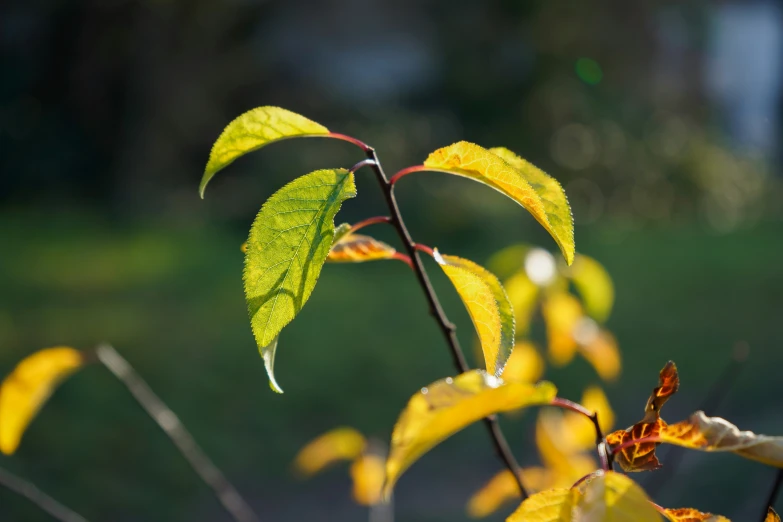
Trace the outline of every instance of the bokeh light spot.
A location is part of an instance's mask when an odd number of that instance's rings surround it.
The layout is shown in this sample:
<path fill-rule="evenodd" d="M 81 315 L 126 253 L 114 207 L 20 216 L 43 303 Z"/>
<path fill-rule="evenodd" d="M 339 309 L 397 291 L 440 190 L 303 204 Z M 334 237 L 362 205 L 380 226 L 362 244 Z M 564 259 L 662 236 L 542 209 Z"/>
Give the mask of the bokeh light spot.
<path fill-rule="evenodd" d="M 590 85 L 596 85 L 603 79 L 603 72 L 600 66 L 596 61 L 589 58 L 579 58 L 576 63 L 575 70 L 578 77 L 584 82 Z"/>

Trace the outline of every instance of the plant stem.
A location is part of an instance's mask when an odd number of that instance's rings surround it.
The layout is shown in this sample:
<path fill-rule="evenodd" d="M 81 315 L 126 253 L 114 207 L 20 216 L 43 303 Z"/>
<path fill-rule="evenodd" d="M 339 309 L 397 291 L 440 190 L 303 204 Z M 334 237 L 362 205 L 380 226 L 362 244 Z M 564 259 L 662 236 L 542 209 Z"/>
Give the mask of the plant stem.
<path fill-rule="evenodd" d="M 124 358 L 111 345 L 103 344 L 96 349 L 97 357 L 125 386 L 150 417 L 154 420 L 171 440 L 201 479 L 211 488 L 227 512 L 238 522 L 258 522 L 259 518 L 230 482 L 198 445 L 173 411 L 157 396 Z"/>
<path fill-rule="evenodd" d="M 392 219 L 388 216 L 378 216 L 376 217 L 372 217 L 358 222 L 352 225 L 350 229 L 350 233 L 354 233 L 358 230 L 367 226 L 380 223 L 390 223 Z"/>
<path fill-rule="evenodd" d="M 581 405 L 568 400 L 557 397 L 552 401 L 552 405 L 567 409 L 583 415 L 590 419 L 594 426 L 596 437 L 596 449 L 600 459 L 603 470 L 609 470 L 610 467 L 604 435 L 601 429 L 597 412 L 591 412 Z"/>
<path fill-rule="evenodd" d="M 33 484 L 15 475 L 4 469 L 0 468 L 0 484 L 10 490 L 20 495 L 25 497 L 52 517 L 62 522 L 88 522 L 85 518 L 57 501 L 43 492 Z"/>
<path fill-rule="evenodd" d="M 407 229 L 399 210 L 393 190 L 393 186 L 385 175 L 382 166 L 375 150 L 369 147 L 364 149 L 368 159 L 373 160 L 372 166 L 390 212 L 391 221 L 413 264 L 413 268 L 419 283 L 428 301 L 431 313 L 441 330 L 450 348 L 454 365 L 461 374 L 470 370 L 455 333 L 456 328 L 448 319 L 439 302 L 417 250 L 416 245 Z M 521 481 L 521 469 L 507 443 L 498 423 L 496 415 L 483 419 L 490 434 L 496 451 L 515 478 L 523 500 L 529 496 Z"/>
<path fill-rule="evenodd" d="M 780 488 L 783 483 L 783 468 L 777 470 L 774 482 L 766 502 L 764 508 L 761 520 L 763 522 L 766 520 L 769 508 L 773 508 Z"/>

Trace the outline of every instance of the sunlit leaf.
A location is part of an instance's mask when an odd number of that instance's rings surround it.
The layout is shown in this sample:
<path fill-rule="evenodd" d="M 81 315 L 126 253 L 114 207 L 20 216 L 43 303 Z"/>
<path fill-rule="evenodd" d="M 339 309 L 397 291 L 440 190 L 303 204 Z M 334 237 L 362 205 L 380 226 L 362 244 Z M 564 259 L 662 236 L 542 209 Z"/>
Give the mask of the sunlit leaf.
<path fill-rule="evenodd" d="M 538 381 L 544 373 L 544 360 L 534 345 L 527 341 L 521 341 L 516 343 L 501 376 L 506 382 L 515 381 L 533 383 Z"/>
<path fill-rule="evenodd" d="M 611 471 L 600 471 L 576 488 L 566 489 L 560 488 L 547 490 L 533 495 L 526 499 L 506 521 L 509 522 L 660 522 L 661 518 L 641 488 L 628 477 Z"/>
<path fill-rule="evenodd" d="M 701 512 L 693 508 L 686 508 L 668 509 L 663 509 L 663 513 L 666 518 L 673 522 L 730 522 L 730 520 L 722 516 Z"/>
<path fill-rule="evenodd" d="M 271 345 L 281 331 L 299 312 L 310 296 L 332 244 L 335 231 L 333 220 L 343 201 L 356 195 L 353 174 L 342 168 L 316 171 L 296 179 L 272 195 L 262 207 L 251 228 L 245 260 L 244 280 L 245 292 L 252 329 L 258 345 L 262 352 Z"/>
<path fill-rule="evenodd" d="M 574 240 L 573 219 L 570 206 L 565 192 L 558 181 L 505 147 L 496 147 L 488 150 L 500 157 L 517 170 L 532 187 L 540 198 L 543 205 L 549 227 L 545 226 L 560 247 L 568 264 L 572 263 L 574 255 Z"/>
<path fill-rule="evenodd" d="M 573 265 L 566 272 L 574 284 L 581 297 L 586 313 L 603 324 L 610 315 L 614 301 L 614 288 L 611 278 L 605 268 L 595 260 L 587 256 L 578 254 L 575 258 Z"/>
<path fill-rule="evenodd" d="M 504 286 L 510 302 L 513 308 L 517 335 L 525 335 L 529 330 L 533 315 L 535 311 L 539 293 L 539 287 L 528 278 L 524 271 L 519 271 L 505 281 Z"/>
<path fill-rule="evenodd" d="M 258 149 L 270 143 L 288 138 L 321 135 L 328 134 L 328 129 L 300 115 L 278 107 L 266 106 L 253 109 L 234 119 L 223 131 L 213 146 L 199 188 L 200 195 L 203 199 L 206 186 L 215 174 L 241 156 Z"/>
<path fill-rule="evenodd" d="M 327 257 L 327 262 L 362 262 L 376 260 L 395 258 L 396 250 L 387 244 L 365 235 L 348 233 L 343 235 L 340 239 L 335 240 Z"/>
<path fill-rule="evenodd" d="M 421 456 L 443 440 L 472 423 L 492 414 L 514 410 L 527 406 L 547 404 L 556 396 L 556 388 L 550 382 L 542 382 L 536 385 L 517 382 L 505 382 L 481 370 L 472 370 L 456 377 L 439 380 L 424 388 L 413 396 L 398 419 L 392 434 L 390 454 L 386 464 L 387 480 L 384 490 L 387 497 L 401 474 Z"/>
<path fill-rule="evenodd" d="M 772 507 L 769 507 L 767 516 L 765 520 L 765 522 L 781 522 L 781 520 L 779 516 Z"/>
<path fill-rule="evenodd" d="M 549 489 L 532 495 L 520 504 L 516 511 L 507 518 L 505 522 L 572 522 L 574 508 L 580 495 L 578 491 L 573 489 Z"/>
<path fill-rule="evenodd" d="M 581 494 L 577 502 L 578 518 L 579 522 L 660 522 L 661 518 L 643 490 L 631 479 L 625 475 L 609 471 L 598 473 L 596 477 L 580 485 Z"/>
<path fill-rule="evenodd" d="M 259 352 L 264 362 L 265 369 L 267 373 L 269 381 L 269 385 L 272 390 L 277 393 L 283 393 L 282 389 L 277 382 L 275 377 L 274 370 L 276 352 L 279 342 L 279 336 L 276 336 L 268 345 L 259 347 Z"/>
<path fill-rule="evenodd" d="M 758 461 L 768 465 L 783 468 L 783 436 L 772 436 L 762 435 L 749 431 L 741 431 L 734 425 L 723 418 L 715 417 L 708 417 L 701 411 L 697 411 L 688 420 L 673 424 L 661 426 L 656 436 L 662 442 L 705 451 L 729 451 L 746 458 Z"/>
<path fill-rule="evenodd" d="M 435 249 L 435 258 L 456 289 L 467 309 L 478 334 L 484 356 L 487 371 L 491 374 L 497 376 L 501 374 L 514 346 L 514 323 L 513 310 L 503 287 L 496 277 L 484 268 L 471 261 L 450 255 L 442 255 Z"/>
<path fill-rule="evenodd" d="M 606 381 L 611 381 L 617 378 L 622 367 L 620 351 L 615 338 L 610 332 L 599 328 L 594 335 L 590 337 L 589 341 L 583 344 L 581 342 L 578 325 L 575 337 L 578 343 L 578 351 L 593 367 L 601 378 Z"/>
<path fill-rule="evenodd" d="M 5 379 L 0 386 L 0 451 L 8 455 L 15 452 L 27 427 L 59 383 L 83 365 L 85 361 L 82 352 L 69 347 L 55 347 L 41 350 L 23 359 Z"/>
<path fill-rule="evenodd" d="M 562 190 L 554 179 L 532 165 L 513 166 L 496 154 L 475 144 L 463 141 L 434 151 L 423 163 L 426 167 L 479 181 L 503 193 L 527 209 L 552 236 L 560 247 L 568 264 L 572 263 L 574 254 L 573 223 L 568 203 Z M 557 196 L 558 189 L 562 200 Z"/>
<path fill-rule="evenodd" d="M 379 455 L 368 453 L 357 458 L 351 466 L 350 471 L 353 483 L 353 498 L 359 504 L 368 506 L 378 504 L 381 500 L 381 495 L 385 477 L 385 459 Z"/>
<path fill-rule="evenodd" d="M 295 459 L 294 466 L 297 471 L 305 476 L 310 476 L 339 461 L 352 460 L 360 456 L 366 447 L 366 441 L 362 434 L 353 428 L 341 427 L 325 433 L 313 440 L 300 450 Z"/>
<path fill-rule="evenodd" d="M 545 320 L 548 340 L 549 355 L 552 363 L 558 366 L 562 366 L 572 361 L 577 349 L 577 343 L 574 337 L 574 330 L 583 315 L 581 304 L 574 296 L 564 292 L 556 292 L 547 296 L 542 305 L 542 313 Z"/>
<path fill-rule="evenodd" d="M 335 228 L 335 232 L 332 247 L 336 244 L 344 237 L 350 233 L 352 228 L 352 225 L 348 223 L 342 223 Z"/>
<path fill-rule="evenodd" d="M 507 469 L 498 473 L 470 498 L 466 508 L 468 515 L 474 518 L 483 518 L 493 513 L 508 503 L 521 497 L 519 487 L 511 471 Z M 551 472 L 541 467 L 530 467 L 522 470 L 521 479 L 527 492 L 536 492 L 551 487 Z"/>
<path fill-rule="evenodd" d="M 626 472 L 654 470 L 662 466 L 654 453 L 659 442 L 652 440 L 659 436 L 661 428 L 667 425 L 660 418 L 660 411 L 665 402 L 679 389 L 679 378 L 676 365 L 670 360 L 659 373 L 659 385 L 653 389 L 645 408 L 645 416 L 642 421 L 625 430 L 617 430 L 606 437 L 607 443 L 610 447 L 614 448 L 631 441 L 642 441 L 622 449 L 615 456 L 615 460 Z"/>

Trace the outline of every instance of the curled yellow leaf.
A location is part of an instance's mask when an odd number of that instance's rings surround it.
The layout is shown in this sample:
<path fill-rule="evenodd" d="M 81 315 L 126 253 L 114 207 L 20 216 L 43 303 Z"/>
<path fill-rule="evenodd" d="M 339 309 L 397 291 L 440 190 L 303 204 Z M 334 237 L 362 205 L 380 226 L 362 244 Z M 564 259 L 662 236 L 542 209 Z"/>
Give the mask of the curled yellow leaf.
<path fill-rule="evenodd" d="M 573 264 L 566 272 L 567 276 L 571 279 L 582 300 L 586 313 L 602 324 L 610 315 L 614 301 L 614 288 L 612 280 L 605 268 L 597 260 L 581 254 L 577 254 Z"/>
<path fill-rule="evenodd" d="M 361 456 L 356 459 L 351 466 L 350 473 L 353 483 L 353 498 L 358 504 L 368 506 L 375 505 L 381 501 L 381 493 L 385 478 L 385 459 L 379 455 L 369 453 Z"/>
<path fill-rule="evenodd" d="M 310 476 L 322 470 L 333 463 L 345 460 L 352 460 L 361 455 L 366 446 L 366 441 L 363 435 L 353 428 L 341 427 L 329 431 L 316 438 L 303 447 L 297 455 L 294 462 L 294 468 L 300 473 L 306 476 Z"/>
<path fill-rule="evenodd" d="M 513 348 L 515 335 L 513 310 L 503 287 L 496 277 L 484 268 L 471 261 L 450 255 L 441 255 L 436 249 L 433 256 L 455 287 L 467 309 L 478 334 L 484 356 L 487 371 L 494 376 L 500 376 Z"/>
<path fill-rule="evenodd" d="M 606 381 L 613 381 L 619 375 L 622 365 L 620 351 L 615 337 L 609 332 L 595 325 L 593 319 L 584 318 L 577 325 L 574 336 L 578 344 L 578 351 L 593 367 L 601 378 Z M 585 336 L 585 330 L 589 330 Z"/>
<path fill-rule="evenodd" d="M 83 353 L 71 347 L 55 347 L 41 350 L 23 359 L 5 379 L 0 386 L 0 451 L 8 455 L 15 452 L 27 427 L 59 383 L 83 365 L 85 361 Z"/>
<path fill-rule="evenodd" d="M 573 223 L 569 206 L 564 193 L 556 181 L 542 171 L 518 158 L 505 149 L 495 149 L 491 151 L 472 143 L 462 141 L 434 151 L 423 163 L 428 168 L 465 177 L 484 183 L 509 197 L 527 209 L 533 216 L 552 236 L 560 247 L 568 264 L 572 263 L 574 254 Z M 507 159 L 515 162 L 515 167 L 508 163 Z M 505 159 L 498 155 L 504 155 Z"/>
<path fill-rule="evenodd" d="M 494 414 L 514 410 L 527 406 L 547 404 L 556 396 L 556 388 L 550 382 L 542 382 L 536 385 L 517 382 L 505 382 L 481 370 L 472 370 L 456 377 L 439 380 L 422 389 L 411 398 L 396 423 L 392 435 L 390 452 L 386 465 L 387 479 L 384 489 L 384 498 L 388 496 L 401 474 L 425 453 L 442 441 L 472 423 Z"/>
<path fill-rule="evenodd" d="M 206 186 L 215 174 L 241 156 L 273 142 L 288 138 L 314 136 L 328 134 L 327 128 L 300 115 L 279 107 L 265 106 L 253 109 L 241 115 L 235 119 L 226 127 L 213 145 L 207 165 L 199 187 L 199 193 L 203 199 Z"/>
<path fill-rule="evenodd" d="M 326 260 L 328 262 L 361 262 L 394 258 L 396 253 L 395 249 L 387 244 L 365 235 L 348 233 L 334 241 Z"/>
<path fill-rule="evenodd" d="M 533 315 L 535 311 L 538 300 L 539 292 L 539 287 L 529 279 L 523 270 L 521 270 L 507 279 L 504 284 L 505 289 L 514 312 L 515 324 L 516 331 L 518 335 L 526 334 L 529 330 Z"/>
<path fill-rule="evenodd" d="M 604 522 L 609 520 L 613 522 L 660 522 L 661 518 L 642 488 L 626 475 L 609 471 L 597 473 L 595 477 L 580 486 L 581 494 L 578 499 L 576 508 L 579 513 L 578 521 L 583 522 Z"/>
<path fill-rule="evenodd" d="M 583 316 L 581 304 L 575 297 L 565 292 L 554 292 L 546 298 L 542 305 L 542 313 L 545 320 L 548 340 L 549 355 L 552 362 L 557 366 L 562 366 L 570 362 L 576 353 L 577 347 L 577 342 L 574 337 L 574 330 Z"/>
<path fill-rule="evenodd" d="M 542 357 L 534 345 L 527 341 L 521 341 L 516 343 L 503 370 L 501 377 L 508 382 L 515 381 L 533 383 L 538 381 L 543 374 L 545 365 Z"/>

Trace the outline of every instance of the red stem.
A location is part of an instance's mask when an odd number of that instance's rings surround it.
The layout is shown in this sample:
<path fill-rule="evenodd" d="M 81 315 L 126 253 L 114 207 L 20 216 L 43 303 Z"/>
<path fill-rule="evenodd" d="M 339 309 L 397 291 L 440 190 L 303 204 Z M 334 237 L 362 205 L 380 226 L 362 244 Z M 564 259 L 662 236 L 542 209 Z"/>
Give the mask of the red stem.
<path fill-rule="evenodd" d="M 373 149 L 363 142 L 357 139 L 347 135 L 339 133 L 331 132 L 325 136 L 328 137 L 348 142 L 353 144 L 357 146 L 366 152 Z"/>
<path fill-rule="evenodd" d="M 388 183 L 393 186 L 399 179 L 409 174 L 416 172 L 425 171 L 429 169 L 423 165 L 416 165 L 400 170 L 389 179 Z"/>
<path fill-rule="evenodd" d="M 404 254 L 402 254 L 398 252 L 396 252 L 391 258 L 396 259 L 405 262 L 411 269 L 415 270 L 413 263 L 410 257 Z"/>
<path fill-rule="evenodd" d="M 607 454 L 607 446 L 598 419 L 598 413 L 587 410 L 584 406 L 566 399 L 556 397 L 551 404 L 583 415 L 587 417 L 593 423 L 596 435 L 596 450 L 601 461 L 602 469 L 607 470 L 611 469 L 609 457 Z"/>
<path fill-rule="evenodd" d="M 431 256 L 434 257 L 434 250 L 428 246 L 420 243 L 414 243 L 414 247 L 417 251 L 421 251 L 426 253 Z"/>
<path fill-rule="evenodd" d="M 380 223 L 390 223 L 392 219 L 388 216 L 376 216 L 358 222 L 352 225 L 350 229 L 350 233 L 354 233 L 358 230 L 367 226 Z"/>

